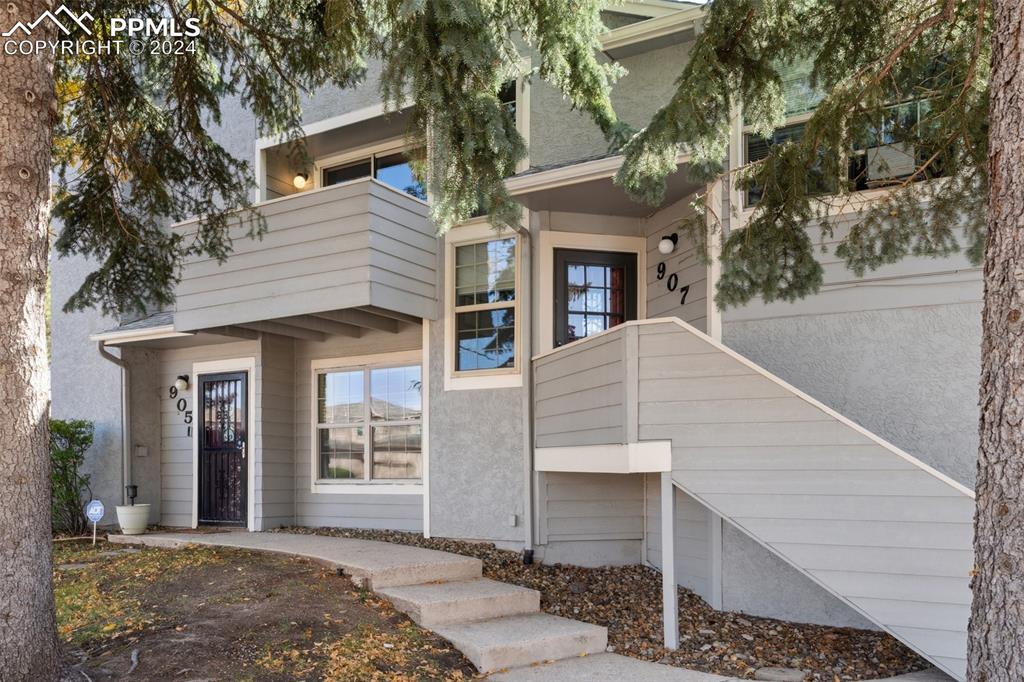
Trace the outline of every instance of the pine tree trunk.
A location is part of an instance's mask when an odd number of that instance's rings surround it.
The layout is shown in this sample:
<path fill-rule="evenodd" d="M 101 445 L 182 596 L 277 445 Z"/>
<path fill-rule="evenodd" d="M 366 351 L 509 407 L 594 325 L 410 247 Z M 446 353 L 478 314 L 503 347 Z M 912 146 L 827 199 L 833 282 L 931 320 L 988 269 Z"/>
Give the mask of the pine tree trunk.
<path fill-rule="evenodd" d="M 995 0 L 990 112 L 988 226 L 984 276 L 985 282 L 982 353 L 980 439 L 975 526 L 976 573 L 972 582 L 973 602 L 968 641 L 968 679 L 978 682 L 1024 681 L 1024 60 L 1024 6 L 1017 0 Z"/>
<path fill-rule="evenodd" d="M 54 107 L 53 55 L 10 55 L 0 49 L 0 680 L 54 680 L 60 667 L 54 613 L 48 441 L 49 375 L 45 333 L 45 288 L 48 265 L 48 223 L 52 112 Z M 13 2 L 0 9 L 4 31 L 20 20 L 32 20 L 53 4 L 49 2 Z M 47 22 L 33 31 L 32 39 L 53 39 L 54 28 Z"/>

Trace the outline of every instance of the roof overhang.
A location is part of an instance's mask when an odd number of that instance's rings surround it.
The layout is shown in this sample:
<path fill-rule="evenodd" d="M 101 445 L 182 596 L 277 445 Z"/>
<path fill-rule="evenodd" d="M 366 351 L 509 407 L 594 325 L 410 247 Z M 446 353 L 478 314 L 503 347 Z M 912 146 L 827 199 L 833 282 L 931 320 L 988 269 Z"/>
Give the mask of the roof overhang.
<path fill-rule="evenodd" d="M 613 59 L 620 59 L 667 46 L 696 36 L 699 31 L 705 12 L 702 6 L 692 8 L 682 9 L 675 12 L 626 25 L 612 30 L 604 34 L 600 38 L 603 52 Z"/>
<path fill-rule="evenodd" d="M 127 343 L 134 343 L 192 336 L 192 333 L 176 331 L 172 324 L 158 326 L 139 329 L 112 330 L 90 335 L 90 340 L 97 342 L 102 342 L 106 345 L 115 345 Z"/>
<path fill-rule="evenodd" d="M 506 179 L 506 186 L 511 196 L 527 208 L 536 211 L 557 211 L 638 217 L 645 217 L 657 211 L 656 207 L 634 201 L 613 179 L 623 162 L 622 154 L 560 167 L 528 172 Z M 685 168 L 689 160 L 689 154 L 682 153 L 677 156 L 677 171 L 668 177 L 664 205 L 674 203 L 702 187 L 690 179 Z"/>

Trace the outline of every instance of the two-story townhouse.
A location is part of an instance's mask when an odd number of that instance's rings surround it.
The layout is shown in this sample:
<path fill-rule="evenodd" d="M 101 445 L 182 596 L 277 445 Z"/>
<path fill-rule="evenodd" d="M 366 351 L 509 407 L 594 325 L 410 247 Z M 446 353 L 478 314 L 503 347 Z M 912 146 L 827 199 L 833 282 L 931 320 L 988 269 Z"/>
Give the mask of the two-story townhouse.
<path fill-rule="evenodd" d="M 821 293 L 801 301 L 719 310 L 713 302 L 717 265 L 704 265 L 677 227 L 697 191 L 682 153 L 661 207 L 635 204 L 611 181 L 622 159 L 609 153 L 600 132 L 547 85 L 523 78 L 502 91 L 530 148 L 529 158 L 507 186 L 523 207 L 523 230 L 497 232 L 481 217 L 436 238 L 423 192 L 405 162 L 402 113 L 384 114 L 371 65 L 366 83 L 352 90 L 319 92 L 305 103 L 306 164 L 278 139 L 257 138 L 251 117 L 238 108 L 216 135 L 235 155 L 253 161 L 267 233 L 258 241 L 238 235 L 226 263 L 194 258 L 185 264 L 175 308 L 114 326 L 96 314 L 54 315 L 53 414 L 96 420 L 101 436 L 90 460 L 99 494 L 119 500 L 123 484 L 134 483 L 162 526 L 234 525 L 257 531 L 285 525 L 384 528 L 487 541 L 523 551 L 527 559 L 586 565 L 648 563 L 718 608 L 815 623 L 884 628 L 954 676 L 963 677 L 969 602 L 981 276 L 963 257 L 909 259 L 856 279 L 830 251 L 822 254 L 827 279 Z M 629 69 L 612 94 L 619 116 L 641 127 L 668 96 L 702 22 L 699 5 L 648 0 L 606 12 L 605 54 Z M 742 229 L 755 198 L 726 185 L 714 187 L 726 231 Z M 733 166 L 752 160 L 765 143 L 745 130 L 738 112 L 729 156 Z M 796 131 L 814 101 L 795 71 L 789 89 L 792 117 L 777 138 Z M 58 306 L 90 264 L 54 263 L 54 301 Z M 842 218 L 856 219 L 857 201 Z M 187 235 L 194 222 L 172 227 Z"/>

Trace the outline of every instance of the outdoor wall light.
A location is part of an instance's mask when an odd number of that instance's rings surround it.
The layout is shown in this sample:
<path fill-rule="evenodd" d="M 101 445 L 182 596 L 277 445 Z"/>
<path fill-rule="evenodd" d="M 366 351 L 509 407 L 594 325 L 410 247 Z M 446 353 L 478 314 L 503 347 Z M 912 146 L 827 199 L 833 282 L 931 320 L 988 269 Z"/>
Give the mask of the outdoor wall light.
<path fill-rule="evenodd" d="M 303 189 L 309 181 L 309 175 L 303 172 L 295 175 L 293 179 L 293 184 L 295 188 L 299 189 Z"/>
<path fill-rule="evenodd" d="M 174 387 L 180 392 L 186 391 L 189 387 L 189 375 L 179 375 L 174 383 Z"/>
<path fill-rule="evenodd" d="M 666 255 L 671 254 L 674 250 L 678 242 L 678 233 L 673 233 L 662 237 L 658 244 L 658 250 L 661 254 Z"/>

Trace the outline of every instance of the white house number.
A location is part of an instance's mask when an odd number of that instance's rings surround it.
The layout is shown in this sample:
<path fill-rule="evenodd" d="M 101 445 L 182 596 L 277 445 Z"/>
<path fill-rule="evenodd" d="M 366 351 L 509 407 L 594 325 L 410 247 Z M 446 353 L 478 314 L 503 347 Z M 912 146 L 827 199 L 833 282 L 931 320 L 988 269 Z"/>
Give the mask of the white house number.
<path fill-rule="evenodd" d="M 187 398 L 183 396 L 179 397 L 178 389 L 174 386 L 169 387 L 169 396 L 172 400 L 176 400 L 175 406 L 178 414 L 183 416 L 183 422 L 186 426 L 186 433 L 187 437 L 192 437 L 193 410 L 188 409 L 188 403 Z"/>
<path fill-rule="evenodd" d="M 666 287 L 669 292 L 675 292 L 677 288 L 681 296 L 679 305 L 684 305 L 690 288 L 688 284 L 678 289 L 679 280 L 677 273 L 672 273 L 667 276 Z M 657 266 L 657 280 L 665 280 L 667 268 L 665 262 L 660 262 Z"/>

